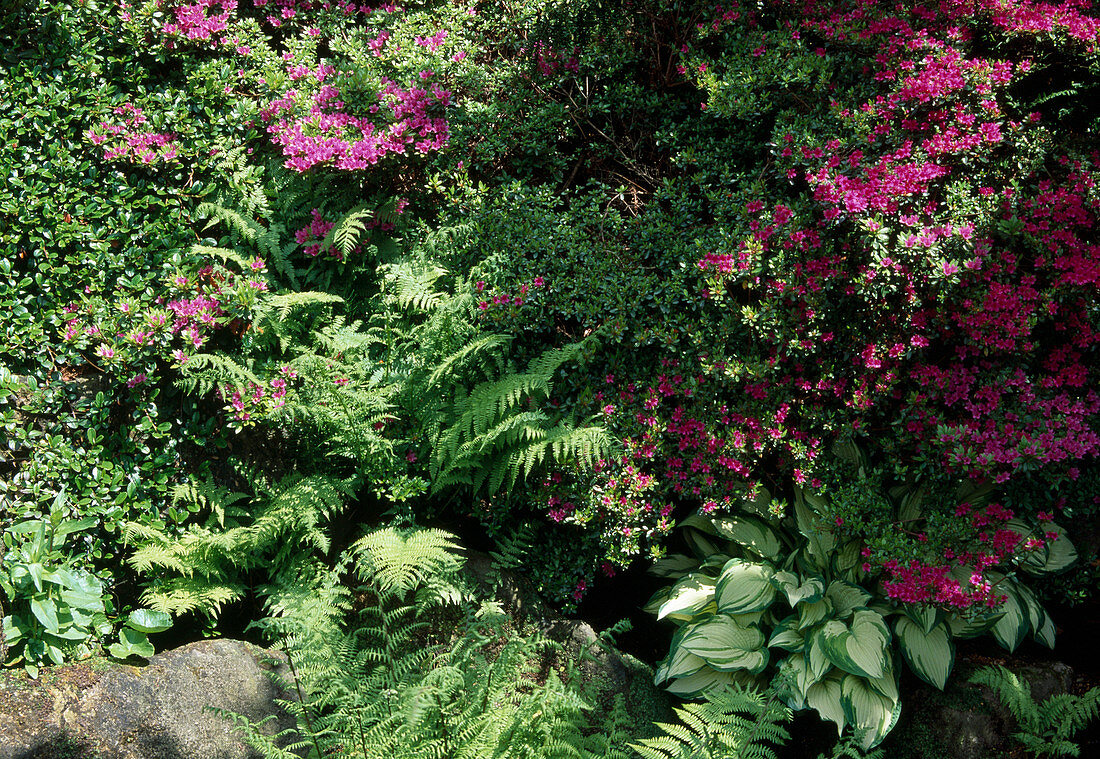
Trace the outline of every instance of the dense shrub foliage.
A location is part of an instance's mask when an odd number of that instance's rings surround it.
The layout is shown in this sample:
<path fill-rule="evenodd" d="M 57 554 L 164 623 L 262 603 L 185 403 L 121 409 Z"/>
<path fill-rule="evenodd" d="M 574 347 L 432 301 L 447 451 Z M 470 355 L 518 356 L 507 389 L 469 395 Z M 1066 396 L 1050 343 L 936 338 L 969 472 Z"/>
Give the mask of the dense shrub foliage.
<path fill-rule="evenodd" d="M 758 713 L 757 737 L 780 740 L 778 702 L 854 729 L 836 755 L 879 743 L 897 720 L 901 663 L 941 689 L 952 668 L 955 638 L 989 634 L 1011 652 L 1028 636 L 1053 647 L 1056 626 L 1045 606 L 1088 602 L 1097 580 L 1100 216 L 1100 18 L 1087 0 L 703 2 L 672 0 L 364 4 L 310 0 L 83 0 L 68 4 L 26 1 L 3 13 L 0 89 L 0 325 L 0 507 L 7 662 L 29 670 L 107 649 L 115 656 L 149 655 L 148 636 L 169 624 L 213 632 L 227 606 L 246 617 L 296 584 L 337 590 L 349 571 L 348 536 L 372 528 L 442 525 L 509 558 L 551 603 L 573 610 L 599 579 L 645 561 L 677 584 L 656 594 L 652 609 L 679 625 L 657 675 L 682 694 L 717 697 L 698 713 L 737 725 L 722 745 L 756 745 L 730 709 Z M 367 677 L 350 625 L 330 606 L 316 624 L 341 637 L 346 671 L 323 675 L 336 683 Z M 566 685 L 522 682 L 556 704 L 554 731 L 586 710 Z M 467 639 L 440 668 L 490 667 Z M 650 752 L 688 751 L 695 737 L 669 731 Z M 591 726 L 555 738 L 595 752 Z M 345 720 L 349 703 L 323 704 L 317 714 Z M 521 723 L 529 690 L 512 691 Z M 490 628 L 469 618 L 465 629 L 482 639 Z M 481 686 L 437 683 L 451 695 Z"/>

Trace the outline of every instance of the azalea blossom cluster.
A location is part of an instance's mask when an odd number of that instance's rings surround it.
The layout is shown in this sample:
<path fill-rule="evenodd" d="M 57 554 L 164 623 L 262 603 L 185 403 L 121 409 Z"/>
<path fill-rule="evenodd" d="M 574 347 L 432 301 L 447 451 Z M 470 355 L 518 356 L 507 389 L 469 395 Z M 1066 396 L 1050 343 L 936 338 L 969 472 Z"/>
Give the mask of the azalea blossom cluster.
<path fill-rule="evenodd" d="M 94 144 L 103 148 L 104 160 L 117 160 L 138 165 L 172 162 L 178 155 L 178 146 L 173 135 L 169 133 L 155 133 L 143 128 L 149 121 L 143 110 L 130 103 L 124 103 L 111 111 L 119 120 L 101 122 L 86 132 L 86 137 Z"/>
<path fill-rule="evenodd" d="M 304 253 L 314 258 L 323 255 L 341 262 L 345 261 L 344 253 L 334 244 L 324 245 L 324 240 L 336 223 L 325 219 L 320 209 L 314 208 L 311 212 L 311 222 L 295 232 L 294 237 Z M 382 232 L 391 232 L 396 228 L 393 215 L 401 215 L 407 206 L 407 201 L 399 198 L 394 205 L 392 214 L 379 209 L 363 220 L 363 226 L 367 229 L 376 229 Z M 350 251 L 354 254 L 361 254 L 364 243 L 360 242 Z"/>
<path fill-rule="evenodd" d="M 497 289 L 488 290 L 485 281 L 477 281 L 474 286 L 475 294 L 478 299 L 477 306 L 480 311 L 485 312 L 491 318 L 500 320 L 507 317 L 516 315 L 515 311 L 525 304 L 534 293 L 533 291 L 546 287 L 546 279 L 541 276 L 535 276 L 530 283 L 520 283 L 512 293 Z"/>
<path fill-rule="evenodd" d="M 64 339 L 90 354 L 101 369 L 123 381 L 132 388 L 153 380 L 167 362 L 181 368 L 219 330 L 244 330 L 259 294 L 267 289 L 264 261 L 255 258 L 246 273 L 235 273 L 220 266 L 206 265 L 191 275 L 180 273 L 170 276 L 163 294 L 149 304 L 136 297 L 120 298 L 108 302 L 88 291 L 82 302 L 70 304 L 65 310 L 68 316 L 63 331 Z"/>
<path fill-rule="evenodd" d="M 191 42 L 205 42 L 215 46 L 220 43 L 224 34 L 233 22 L 238 0 L 195 0 L 172 5 L 168 8 L 171 20 L 165 21 L 162 32 L 170 45 L 177 40 L 185 40 Z"/>
<path fill-rule="evenodd" d="M 292 89 L 263 108 L 262 116 L 272 140 L 282 150 L 287 168 L 302 173 L 321 165 L 347 171 L 370 169 L 389 156 L 425 155 L 441 150 L 448 142 L 450 131 L 442 112 L 451 104 L 451 93 L 437 85 L 402 87 L 392 80 L 383 79 L 383 88 L 377 95 L 378 104 L 370 106 L 366 115 L 358 116 L 348 112 L 339 87 L 324 82 L 324 76 L 317 72 L 315 76 L 320 86 L 312 95 Z M 433 72 L 421 71 L 420 78 L 425 84 L 433 78 Z"/>
<path fill-rule="evenodd" d="M 250 426 L 285 405 L 287 392 L 299 375 L 290 365 L 281 365 L 273 377 L 263 385 L 250 382 L 246 388 L 239 388 L 229 385 L 224 385 L 218 388 L 218 394 L 225 402 L 225 411 L 238 428 Z"/>

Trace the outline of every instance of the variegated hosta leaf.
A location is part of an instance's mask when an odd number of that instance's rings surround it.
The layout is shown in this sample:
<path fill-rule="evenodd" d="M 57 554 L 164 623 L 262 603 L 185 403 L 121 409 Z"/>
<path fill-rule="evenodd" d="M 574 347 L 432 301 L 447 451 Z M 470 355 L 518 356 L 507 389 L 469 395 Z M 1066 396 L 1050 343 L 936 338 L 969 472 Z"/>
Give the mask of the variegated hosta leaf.
<path fill-rule="evenodd" d="M 850 626 L 837 620 L 828 621 L 813 637 L 819 642 L 822 650 L 831 663 L 847 672 L 872 679 L 882 677 L 887 667 L 888 647 L 891 635 L 881 615 L 868 609 L 855 612 Z"/>
<path fill-rule="evenodd" d="M 671 554 L 657 561 L 649 568 L 649 573 L 658 577 L 665 577 L 678 578 L 690 571 L 699 567 L 699 561 L 683 554 Z"/>
<path fill-rule="evenodd" d="M 837 726 L 839 737 L 847 723 L 845 711 L 842 701 L 842 675 L 834 671 L 821 680 L 810 685 L 806 693 L 806 702 L 808 706 L 816 711 L 823 720 L 834 722 Z"/>
<path fill-rule="evenodd" d="M 943 612 L 935 607 L 929 606 L 911 604 L 907 604 L 904 609 L 904 612 L 913 622 L 918 624 L 925 633 L 929 633 L 943 618 Z"/>
<path fill-rule="evenodd" d="M 921 679 L 942 690 L 953 667 L 955 648 L 949 631 L 945 625 L 938 625 L 929 632 L 925 632 L 923 627 L 906 616 L 900 616 L 895 623 L 895 630 L 902 654 L 910 668 Z"/>
<path fill-rule="evenodd" d="M 1021 569 L 1030 574 L 1039 576 L 1058 572 L 1073 564 L 1078 558 L 1077 552 L 1071 541 L 1066 537 L 1064 529 L 1057 525 L 1051 523 L 1044 526 L 1046 532 L 1052 532 L 1057 533 L 1057 538 L 1047 542 L 1041 547 L 1027 553 L 1025 558 L 1020 565 Z"/>
<path fill-rule="evenodd" d="M 658 611 L 658 620 L 667 617 L 681 621 L 689 620 L 696 615 L 703 612 L 709 604 L 713 601 L 715 592 L 715 579 L 700 573 L 691 573 L 681 578 L 670 591 L 668 599 L 661 605 Z"/>
<path fill-rule="evenodd" d="M 888 698 L 873 690 L 863 678 L 850 674 L 841 681 L 841 702 L 846 720 L 856 729 L 864 731 L 860 744 L 865 750 L 873 747 L 882 741 L 894 726 L 900 713 L 900 701 Z"/>
<path fill-rule="evenodd" d="M 721 671 L 746 670 L 754 674 L 761 672 L 769 662 L 769 650 L 764 646 L 765 636 L 757 627 L 743 626 L 729 616 L 720 614 L 692 624 L 685 628 L 683 637 L 679 642 L 680 647 L 700 657 L 713 667 Z"/>
<path fill-rule="evenodd" d="M 793 652 L 799 652 L 803 650 L 805 643 L 805 634 L 799 629 L 797 616 L 792 614 L 779 622 L 773 630 L 767 645 L 770 648 L 774 647 Z"/>
<path fill-rule="evenodd" d="M 775 571 L 769 564 L 742 561 L 738 559 L 731 559 L 724 567 L 717 583 L 715 594 L 719 612 L 735 614 L 766 610 L 773 602 L 776 590 L 770 581 Z"/>
<path fill-rule="evenodd" d="M 673 678 L 682 677 L 694 674 L 707 666 L 706 661 L 684 648 L 680 644 L 684 637 L 687 628 L 680 628 L 673 637 L 668 656 L 660 662 L 656 670 L 654 682 L 658 685 Z"/>
<path fill-rule="evenodd" d="M 832 612 L 832 604 L 827 598 L 823 598 L 815 602 L 807 602 L 800 605 L 798 609 L 799 615 L 799 619 L 798 628 L 804 629 L 813 625 L 827 618 Z"/>
<path fill-rule="evenodd" d="M 1033 637 L 1038 641 L 1049 648 L 1053 649 L 1055 642 L 1055 629 L 1052 619 L 1029 588 L 1022 584 L 1017 584 L 1016 590 L 1027 610 L 1029 622 Z"/>
<path fill-rule="evenodd" d="M 1030 622 L 1028 612 L 1025 604 L 1020 598 L 1012 584 L 1007 582 L 1001 582 L 997 587 L 1006 597 L 1005 602 L 997 609 L 1003 614 L 990 631 L 995 640 L 1003 647 L 1010 652 L 1014 652 L 1026 636 L 1030 628 Z M 996 581 L 991 572 L 988 576 L 991 581 Z"/>
<path fill-rule="evenodd" d="M 712 523 L 720 536 L 732 541 L 766 559 L 776 559 L 780 552 L 781 544 L 774 530 L 762 519 L 751 516 L 737 516 L 712 519 Z"/>
<path fill-rule="evenodd" d="M 807 660 L 810 667 L 810 671 L 814 679 L 818 679 L 831 669 L 832 665 L 825 653 L 821 640 L 820 635 L 814 635 L 809 638 L 809 655 Z"/>
<path fill-rule="evenodd" d="M 976 638 L 988 633 L 1004 615 L 1002 612 L 991 612 L 983 610 L 976 610 L 972 609 L 965 612 L 952 612 L 947 615 L 946 622 L 953 638 L 966 639 Z"/>
<path fill-rule="evenodd" d="M 831 602 L 834 617 L 838 619 L 845 619 L 855 611 L 866 607 L 871 599 L 871 594 L 862 588 L 853 584 L 835 579 L 828 587 L 825 593 L 825 598 Z"/>
<path fill-rule="evenodd" d="M 783 592 L 792 608 L 796 607 L 800 603 L 813 603 L 818 601 L 822 598 L 825 588 L 824 579 L 819 576 L 812 577 L 803 581 L 801 577 L 791 572 L 785 571 L 778 571 L 772 579 L 772 583 L 779 590 Z"/>
<path fill-rule="evenodd" d="M 665 687 L 671 693 L 686 698 L 695 698 L 703 695 L 708 691 L 724 689 L 736 683 L 745 684 L 750 684 L 754 682 L 753 677 L 744 671 L 730 672 L 721 672 L 708 667 L 690 675 L 675 679 Z"/>

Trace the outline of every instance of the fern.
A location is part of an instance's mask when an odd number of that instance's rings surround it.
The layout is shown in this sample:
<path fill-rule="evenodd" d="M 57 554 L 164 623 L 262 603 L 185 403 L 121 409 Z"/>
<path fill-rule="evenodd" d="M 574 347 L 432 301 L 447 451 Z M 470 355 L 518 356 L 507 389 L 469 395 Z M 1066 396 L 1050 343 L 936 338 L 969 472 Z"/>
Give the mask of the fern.
<path fill-rule="evenodd" d="M 137 572 L 154 578 L 141 597 L 150 608 L 176 614 L 197 610 L 215 617 L 223 605 L 240 598 L 248 584 L 245 573 L 264 566 L 273 575 L 300 560 L 301 554 L 325 554 L 331 545 L 324 523 L 341 508 L 350 491 L 347 483 L 330 477 L 290 475 L 271 488 L 255 482 L 257 493 L 248 510 L 234 509 L 231 513 L 224 507 L 244 500 L 244 494 L 229 494 L 209 486 L 201 488 L 181 488 L 176 491 L 177 502 L 188 501 L 201 506 L 222 505 L 222 513 L 218 527 L 194 525 L 177 535 L 142 523 L 128 523 L 124 531 L 126 542 L 138 545 L 128 561 Z"/>
<path fill-rule="evenodd" d="M 604 730 L 593 730 L 584 695 L 568 683 L 577 681 L 570 671 L 562 678 L 553 670 L 536 679 L 537 663 L 557 653 L 557 645 L 538 637 L 520 637 L 508 629 L 502 616 L 462 601 L 462 618 L 454 635 L 439 641 L 427 627 L 424 617 L 441 602 L 408 601 L 410 593 L 423 600 L 424 582 L 455 583 L 460 565 L 451 537 L 438 531 L 401 531 L 385 529 L 368 535 L 344 554 L 336 570 L 308 580 L 308 567 L 284 575 L 267 600 L 271 616 L 259 625 L 282 641 L 291 662 L 293 681 L 281 683 L 298 697 L 285 705 L 299 720 L 298 734 L 272 738 L 240 715 L 227 715 L 245 740 L 268 757 L 285 759 L 287 751 L 310 749 L 318 756 L 409 759 L 427 757 L 522 759 L 626 759 L 621 705 L 611 713 Z M 367 600 L 350 619 L 351 595 L 337 580 L 342 568 L 365 577 L 366 585 L 359 590 Z"/>
<path fill-rule="evenodd" d="M 665 736 L 643 740 L 631 746 L 644 759 L 776 759 L 774 745 L 780 745 L 791 737 L 783 724 L 790 720 L 791 714 L 772 691 L 759 692 L 736 685 L 726 690 L 708 694 L 705 701 L 687 704 L 674 710 L 681 722 L 677 724 L 656 723 Z"/>
<path fill-rule="evenodd" d="M 1015 718 L 1019 729 L 1013 736 L 1028 752 L 1037 757 L 1052 756 L 1080 756 L 1080 749 L 1070 738 L 1094 720 L 1100 712 L 1100 686 L 1081 695 L 1057 694 L 1038 703 L 1032 697 L 1030 684 L 1002 666 L 990 666 L 977 671 L 969 678 L 971 682 L 989 687 Z"/>

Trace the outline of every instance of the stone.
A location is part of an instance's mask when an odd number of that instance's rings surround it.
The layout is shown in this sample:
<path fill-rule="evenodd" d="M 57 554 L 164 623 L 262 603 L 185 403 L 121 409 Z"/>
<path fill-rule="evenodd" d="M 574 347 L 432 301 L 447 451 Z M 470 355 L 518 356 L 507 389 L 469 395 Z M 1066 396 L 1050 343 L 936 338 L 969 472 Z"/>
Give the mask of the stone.
<path fill-rule="evenodd" d="M 276 698 L 285 698 L 268 675 L 285 671 L 285 657 L 235 640 L 204 640 L 155 655 L 146 666 L 130 666 L 101 659 L 44 670 L 41 679 L 35 682 L 14 671 L 0 676 L 0 759 L 254 759 L 261 755 L 239 740 L 231 722 L 211 711 L 211 707 L 242 714 L 254 722 L 274 717 L 263 729 L 269 735 L 295 726 L 294 718 L 274 702 Z"/>

